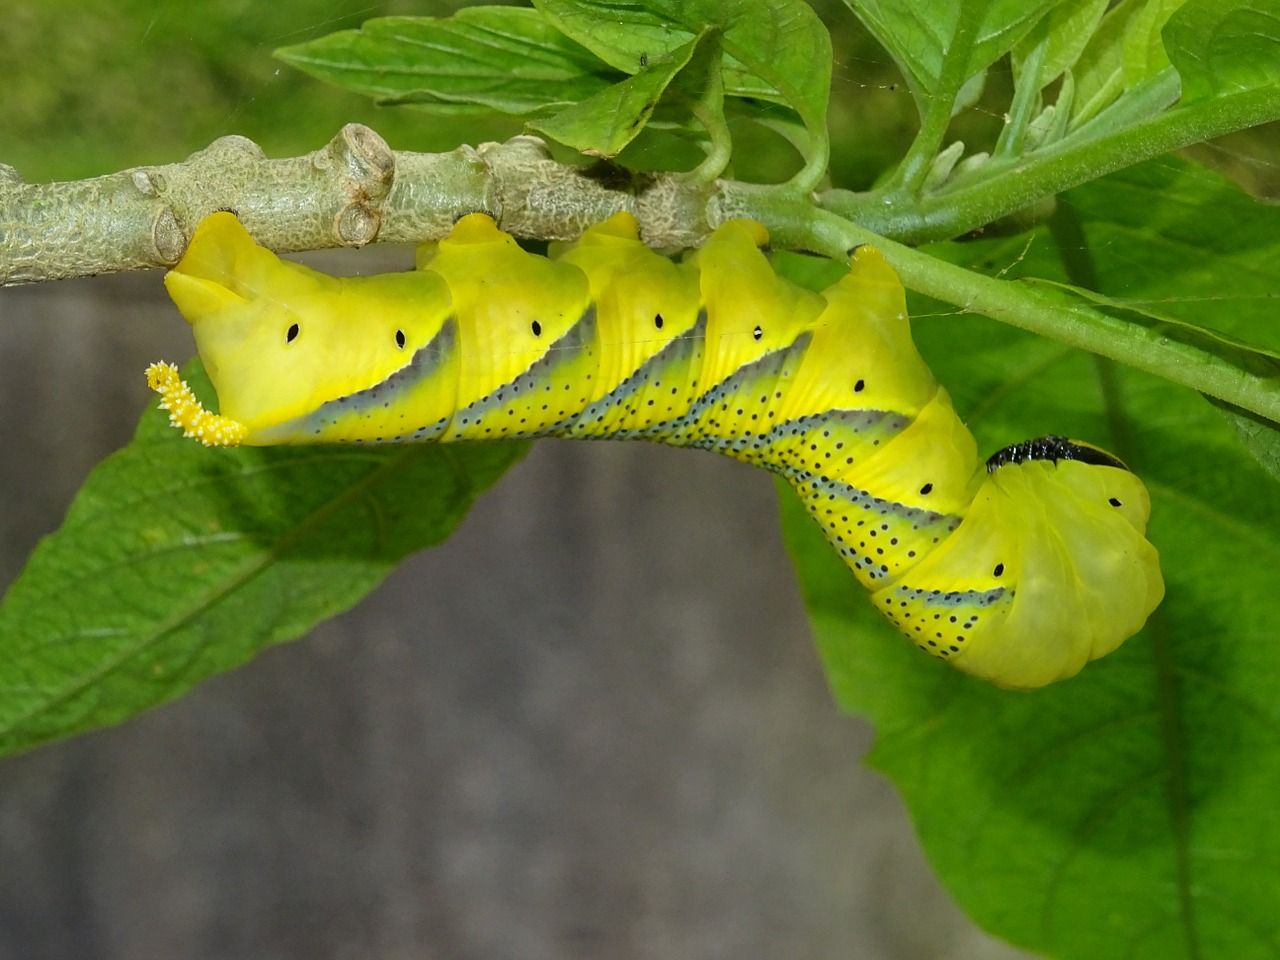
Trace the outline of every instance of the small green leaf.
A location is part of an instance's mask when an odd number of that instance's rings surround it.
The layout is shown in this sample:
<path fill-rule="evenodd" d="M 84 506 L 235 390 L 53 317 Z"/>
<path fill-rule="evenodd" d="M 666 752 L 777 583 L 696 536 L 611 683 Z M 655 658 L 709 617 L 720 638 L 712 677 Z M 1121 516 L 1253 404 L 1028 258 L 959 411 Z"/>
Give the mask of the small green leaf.
<path fill-rule="evenodd" d="M 1012 61 L 1015 80 L 1018 85 L 1028 84 L 1038 92 L 1068 70 L 1077 62 L 1108 6 L 1108 0 L 1066 0 L 1043 17 L 1029 34 L 1012 49 Z M 1036 76 L 1024 76 L 1024 66 L 1035 51 L 1039 51 Z"/>
<path fill-rule="evenodd" d="M 1122 94 L 1151 80 L 1170 64 L 1161 41 L 1161 31 L 1165 23 L 1186 0 L 1123 0 L 1106 14 L 1079 57 L 1074 73 L 1076 88 L 1071 127 L 1075 128 L 1096 116 L 1120 98 Z"/>
<path fill-rule="evenodd" d="M 647 66 L 635 75 L 545 119 L 532 121 L 529 127 L 585 154 L 609 158 L 614 157 L 639 134 L 670 84 L 685 67 L 705 34 L 702 34 L 668 54 L 647 58 Z"/>
<path fill-rule="evenodd" d="M 1171 66 L 1141 81 L 1113 97 L 1110 90 L 1101 98 L 1095 97 L 1092 105 L 1081 111 L 1075 110 L 1080 102 L 1078 97 L 1074 97 L 1071 104 L 1071 113 L 1066 128 L 1069 132 L 1062 140 L 1078 145 L 1122 133 L 1142 121 L 1160 114 L 1176 103 L 1180 95 L 1180 82 L 1176 71 Z M 1104 98 L 1107 104 L 1097 107 L 1098 113 L 1090 113 L 1094 106 L 1101 103 Z"/>
<path fill-rule="evenodd" d="M 1163 34 L 1170 56 L 1182 78 L 1184 103 L 1237 91 L 1280 84 L 1280 3 L 1275 0 L 1191 0 L 1170 20 Z"/>
<path fill-rule="evenodd" d="M 475 445 L 464 449 L 431 445 L 208 449 L 181 437 L 157 408 L 145 414 L 134 442 L 94 469 L 73 503 L 61 529 L 41 542 L 0 605 L 0 754 L 121 721 L 157 703 L 172 699 L 203 679 L 240 665 L 268 645 L 299 637 L 313 625 L 348 608 L 376 586 L 403 557 L 447 537 L 473 501 L 525 448 L 521 445 Z"/>
<path fill-rule="evenodd" d="M 565 34 L 590 50 L 603 61 L 629 74 L 640 70 L 640 64 L 668 54 L 686 43 L 707 27 L 723 27 L 742 12 L 734 9 L 744 4 L 733 2 L 721 4 L 712 0 L 625 3 L 620 0 L 535 0 L 535 6 Z M 742 62 L 731 56 L 725 64 L 725 90 L 731 96 L 764 99 L 781 104 L 789 104 L 788 96 L 753 71 L 750 63 Z M 784 2 L 757 5 L 755 11 L 758 18 L 772 17 L 775 7 L 792 8 L 804 5 Z M 802 17 L 807 26 L 805 33 L 788 42 L 797 47 L 803 46 L 816 18 L 793 9 L 792 14 Z M 806 64 L 804 74 L 813 73 L 818 64 Z M 772 40 L 789 40 L 778 34 Z M 830 60 L 829 39 L 826 56 Z"/>
<path fill-rule="evenodd" d="M 927 191 L 936 189 L 946 182 L 964 154 L 965 144 L 961 141 L 955 141 L 937 155 L 931 164 L 929 172 L 924 182 L 924 187 Z"/>
<path fill-rule="evenodd" d="M 508 7 L 475 7 L 461 10 L 451 18 L 392 17 L 369 20 L 358 30 L 342 31 L 276 51 L 276 57 L 322 80 L 392 103 L 415 104 L 450 113 L 500 113 L 521 116 L 536 115 L 595 96 L 623 77 L 584 48 L 562 34 L 534 10 Z"/>
<path fill-rule="evenodd" d="M 1130 28 L 1124 40 L 1123 67 L 1123 78 L 1126 89 L 1157 74 L 1170 65 L 1162 35 L 1163 27 L 1174 13 L 1185 4 L 1186 0 L 1149 0 L 1130 23 Z"/>
<path fill-rule="evenodd" d="M 795 183 L 810 190 L 825 171 L 828 148 L 826 112 L 830 86 L 832 51 L 829 33 L 810 7 L 801 0 L 617 0 L 536 0 L 536 7 L 561 30 L 611 65 L 631 73 L 639 69 L 640 61 L 671 54 L 708 28 L 716 28 L 725 55 L 724 82 L 726 95 L 766 99 L 790 107 L 800 116 L 808 132 L 810 148 L 804 168 Z"/>

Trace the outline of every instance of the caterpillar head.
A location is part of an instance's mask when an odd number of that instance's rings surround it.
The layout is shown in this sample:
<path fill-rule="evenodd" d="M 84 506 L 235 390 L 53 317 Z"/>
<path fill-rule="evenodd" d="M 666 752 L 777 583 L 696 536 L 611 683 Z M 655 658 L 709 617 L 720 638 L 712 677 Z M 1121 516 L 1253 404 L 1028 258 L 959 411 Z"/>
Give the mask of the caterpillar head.
<path fill-rule="evenodd" d="M 171 297 L 192 327 L 200 354 L 217 393 L 223 418 L 240 424 L 243 442 L 253 444 L 259 432 L 310 413 L 326 402 L 366 389 L 408 365 L 414 354 L 438 332 L 450 310 L 449 289 L 437 275 L 420 272 L 344 278 L 331 277 L 284 260 L 257 244 L 234 215 L 220 211 L 200 222 L 184 256 L 164 280 Z"/>
<path fill-rule="evenodd" d="M 1151 502 L 1143 482 L 1112 454 L 1083 442 L 1051 436 L 1007 447 L 991 457 L 959 527 L 903 579 L 874 595 L 878 605 L 918 646 L 966 671 L 1012 689 L 1032 689 L 1074 675 L 1089 661 L 1106 655 L 1139 630 L 1164 595 L 1157 549 L 1144 538 Z"/>

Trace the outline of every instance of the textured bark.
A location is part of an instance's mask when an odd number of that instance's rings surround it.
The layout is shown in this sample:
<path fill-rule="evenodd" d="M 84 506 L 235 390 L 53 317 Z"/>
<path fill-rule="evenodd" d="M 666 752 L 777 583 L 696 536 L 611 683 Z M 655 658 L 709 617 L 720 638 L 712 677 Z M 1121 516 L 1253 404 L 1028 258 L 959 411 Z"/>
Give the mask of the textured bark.
<path fill-rule="evenodd" d="M 589 225 L 625 208 L 637 214 L 645 241 L 663 250 L 694 246 L 717 221 L 719 186 L 700 184 L 681 174 L 636 175 L 611 166 L 577 167 L 554 162 L 539 139 L 526 136 L 437 155 L 392 150 L 378 134 L 364 125 L 347 124 L 327 146 L 302 157 L 268 159 L 254 142 L 239 136 L 224 137 L 180 163 L 136 168 L 82 181 L 28 184 L 10 167 L 0 165 L 0 285 L 173 265 L 179 259 L 196 224 L 213 210 L 234 210 L 261 243 L 279 252 L 434 239 L 445 235 L 457 217 L 476 211 L 489 212 L 511 234 L 548 240 L 574 239 Z"/>

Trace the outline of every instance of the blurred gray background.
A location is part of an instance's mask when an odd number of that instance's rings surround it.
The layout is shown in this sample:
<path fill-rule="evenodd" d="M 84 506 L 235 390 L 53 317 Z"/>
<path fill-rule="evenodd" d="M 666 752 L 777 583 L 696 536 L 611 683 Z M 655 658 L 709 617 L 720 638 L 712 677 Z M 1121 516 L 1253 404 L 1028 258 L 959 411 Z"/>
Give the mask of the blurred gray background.
<path fill-rule="evenodd" d="M 128 724 L 0 762 L 0 960 L 59 958 L 440 958 L 444 960 L 546 960 L 553 958 L 862 958 L 866 960 L 1010 960 L 1021 955 L 973 930 L 936 885 L 893 788 L 859 762 L 873 736 L 864 722 L 838 714 L 827 692 L 778 531 L 772 486 L 766 475 L 711 455 L 633 444 L 544 442 L 480 503 L 449 544 L 411 560 L 354 611 Z M 9 583 L 40 536 L 54 529 L 88 469 L 128 438 L 147 399 L 141 371 L 150 360 L 190 356 L 189 332 L 163 295 L 159 272 L 0 290 L 0 486 L 0 582 Z"/>

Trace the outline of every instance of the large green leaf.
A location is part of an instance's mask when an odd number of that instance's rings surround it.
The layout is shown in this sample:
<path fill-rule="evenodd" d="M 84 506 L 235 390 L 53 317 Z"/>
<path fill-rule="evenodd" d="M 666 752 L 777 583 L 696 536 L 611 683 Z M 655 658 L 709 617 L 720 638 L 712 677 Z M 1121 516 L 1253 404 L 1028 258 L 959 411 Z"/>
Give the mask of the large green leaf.
<path fill-rule="evenodd" d="M 1280 558 L 1280 494 L 1212 407 L 1195 394 L 1037 338 L 933 304 L 915 304 L 917 339 L 987 451 L 1030 436 L 1059 431 L 1115 448 L 1147 482 L 1154 502 L 1150 536 L 1161 552 L 1168 597 L 1142 633 L 1074 679 L 1028 695 L 999 691 L 925 658 L 883 623 L 796 503 L 786 501 L 787 529 L 832 685 L 842 705 L 870 716 L 879 733 L 870 761 L 898 784 L 938 873 L 971 916 L 994 933 L 1052 957 L 1085 960 L 1250 960 L 1276 957 L 1280 939 L 1280 820 L 1280 607 L 1274 601 Z M 1251 204 L 1229 183 L 1186 164 L 1152 164 L 1068 193 L 1064 200 L 1080 211 L 1102 290 L 1228 333 L 1271 343 L 1276 327 L 1258 290 L 1277 289 L 1273 276 L 1280 212 Z M 1065 279 L 1047 236 L 938 248 L 951 259 L 1000 271 Z"/>
<path fill-rule="evenodd" d="M 1233 359 L 1245 369 L 1279 368 L 1274 351 L 1280 350 L 1280 324 L 1275 320 L 1274 297 L 1280 286 L 1280 212 L 1273 206 L 1259 204 L 1220 176 L 1187 163 L 1166 162 L 1149 164 L 1096 182 L 1089 189 L 1071 193 L 1069 202 L 1078 217 L 1088 223 L 1089 247 L 1099 251 L 1093 268 L 1103 289 L 1123 291 L 1122 301 L 1143 308 L 1152 307 L 1204 330 L 1164 328 L 1170 336 L 1207 340 L 1221 334 L 1269 347 L 1270 353 L 1242 351 L 1219 340 L 1217 355 Z M 1272 476 L 1280 478 L 1280 435 L 1274 422 L 1223 403 L 1214 403 L 1244 446 Z M 1198 213 L 1207 210 L 1233 228 L 1226 234 L 1208 233 Z M 1177 292 L 1170 289 L 1169 276 L 1177 277 Z"/>
<path fill-rule="evenodd" d="M 0 607 L 0 754 L 115 722 L 182 693 L 201 680 L 241 664 L 269 644 L 291 639 L 350 606 L 376 586 L 404 556 L 447 537 L 471 503 L 525 449 L 520 444 L 441 446 L 207 449 L 183 438 L 156 408 L 145 415 L 134 442 L 93 470 L 70 509 L 62 528 L 40 544 Z"/>
<path fill-rule="evenodd" d="M 369 20 L 360 29 L 341 31 L 304 43 L 276 50 L 276 57 L 320 79 L 390 102 L 420 104 L 438 111 L 535 115 L 592 97 L 624 77 L 563 34 L 534 10 L 509 7 L 474 7 L 461 10 L 451 18 L 391 17 Z"/>
<path fill-rule="evenodd" d="M 1184 101 L 1189 102 L 1231 92 L 1258 87 L 1280 85 L 1280 3 L 1275 0 L 1192 0 L 1170 19 L 1164 33 L 1169 54 L 1183 80 Z"/>
<path fill-rule="evenodd" d="M 1236 437 L 1258 462 L 1275 480 L 1280 481 L 1280 424 L 1230 404 L 1210 398 L 1235 433 Z"/>
<path fill-rule="evenodd" d="M 1102 292 L 1229 336 L 1280 350 L 1280 324 L 1276 321 L 1275 294 L 1280 288 L 1280 208 L 1257 202 L 1221 175 L 1184 161 L 1166 158 L 1126 170 L 1064 195 L 1082 224 Z"/>

